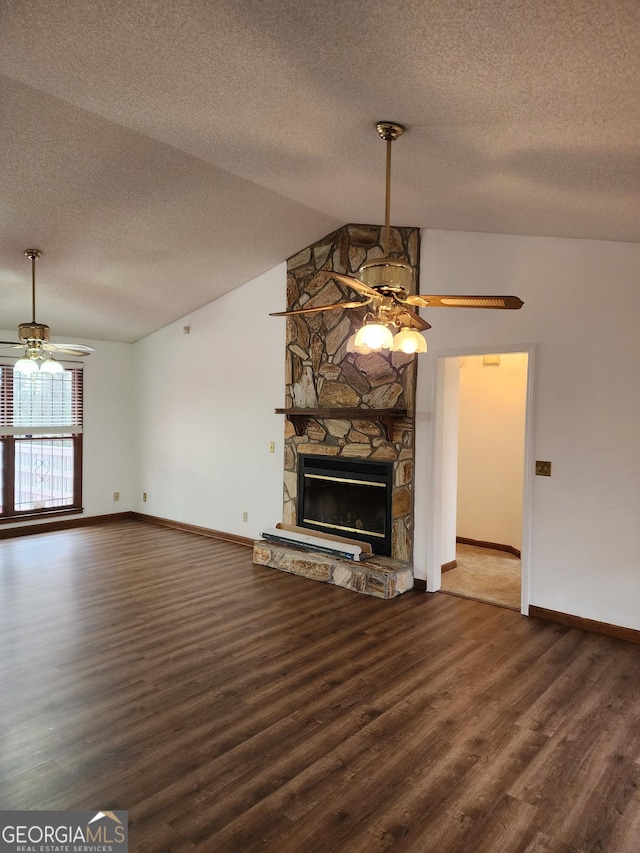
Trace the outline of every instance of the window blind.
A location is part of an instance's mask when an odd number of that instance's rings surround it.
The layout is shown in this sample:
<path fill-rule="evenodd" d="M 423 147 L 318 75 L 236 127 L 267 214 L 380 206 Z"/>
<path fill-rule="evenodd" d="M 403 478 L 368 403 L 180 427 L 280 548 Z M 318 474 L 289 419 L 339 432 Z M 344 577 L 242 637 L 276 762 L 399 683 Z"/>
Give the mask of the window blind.
<path fill-rule="evenodd" d="M 82 392 L 83 372 L 81 367 L 66 367 L 62 373 L 52 374 L 38 372 L 26 375 L 14 372 L 13 366 L 3 363 L 0 367 L 0 435 L 43 435 L 76 434 L 82 432 L 83 420 Z"/>

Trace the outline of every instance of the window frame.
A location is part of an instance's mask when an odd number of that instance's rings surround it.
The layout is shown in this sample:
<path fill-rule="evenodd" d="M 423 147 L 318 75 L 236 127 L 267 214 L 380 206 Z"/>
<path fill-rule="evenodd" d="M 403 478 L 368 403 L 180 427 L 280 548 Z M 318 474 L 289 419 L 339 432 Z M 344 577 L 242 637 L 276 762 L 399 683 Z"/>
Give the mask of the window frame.
<path fill-rule="evenodd" d="M 9 523 L 82 513 L 83 455 L 83 382 L 82 365 L 77 363 L 63 364 L 64 369 L 72 372 L 73 382 L 72 392 L 80 423 L 74 426 L 69 425 L 69 432 L 53 427 L 49 433 L 41 427 L 34 427 L 34 433 L 20 432 L 7 424 L 7 420 L 12 420 L 12 399 L 13 367 L 15 359 L 3 358 L 0 364 L 1 369 L 0 384 L 0 423 L 5 423 L 5 428 L 0 424 L 0 454 L 2 501 L 2 511 L 0 511 L 0 525 Z M 47 438 L 60 438 L 72 442 L 74 467 L 73 474 L 73 499 L 71 504 L 16 511 L 15 504 L 15 465 L 16 441 L 35 441 Z"/>

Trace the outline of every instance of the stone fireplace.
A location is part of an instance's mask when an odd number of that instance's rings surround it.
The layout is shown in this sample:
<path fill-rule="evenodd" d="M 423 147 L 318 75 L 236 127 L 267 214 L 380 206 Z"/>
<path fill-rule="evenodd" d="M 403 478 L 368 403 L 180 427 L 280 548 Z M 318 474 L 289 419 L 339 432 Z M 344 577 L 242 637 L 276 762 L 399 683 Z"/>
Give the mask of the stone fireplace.
<path fill-rule="evenodd" d="M 337 574 L 323 566 L 321 579 L 387 598 L 412 587 L 415 386 L 416 382 L 416 356 L 389 352 L 361 354 L 347 352 L 347 341 L 361 324 L 367 308 L 326 310 L 287 318 L 285 408 L 276 410 L 286 415 L 285 430 L 283 524 L 304 526 L 308 513 L 301 489 L 307 459 L 313 458 L 320 470 L 342 472 L 348 460 L 374 469 L 380 464 L 388 471 L 387 518 L 381 523 L 385 533 L 379 537 L 375 517 L 369 541 L 376 556 L 376 564 L 349 574 L 349 567 L 341 567 Z M 287 309 L 323 306 L 358 299 L 358 295 L 342 283 L 317 273 L 320 269 L 354 276 L 363 262 L 384 256 L 381 226 L 347 225 L 289 258 L 287 265 Z M 409 262 L 415 271 L 414 292 L 418 292 L 419 228 L 390 228 L 389 254 Z M 369 509 L 353 505 L 351 514 L 337 505 L 335 491 L 324 481 L 323 490 L 325 509 L 338 520 L 320 522 L 348 528 L 343 535 L 357 539 L 357 529 Z M 352 489 L 350 501 L 370 496 L 375 487 Z M 263 548 L 254 559 L 264 565 L 277 565 Z M 275 567 L 315 577 L 313 566 L 309 571 L 279 565 Z M 279 555 L 290 566 L 297 562 Z"/>

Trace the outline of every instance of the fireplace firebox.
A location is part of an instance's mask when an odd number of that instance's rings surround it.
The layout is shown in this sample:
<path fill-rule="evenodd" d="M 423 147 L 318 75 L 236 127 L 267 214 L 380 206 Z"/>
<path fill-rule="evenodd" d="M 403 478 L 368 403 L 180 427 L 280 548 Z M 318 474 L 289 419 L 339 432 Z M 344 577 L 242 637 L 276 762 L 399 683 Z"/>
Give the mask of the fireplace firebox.
<path fill-rule="evenodd" d="M 393 463 L 302 454 L 299 456 L 297 525 L 314 530 L 348 537 L 370 543 L 375 554 L 391 556 L 392 500 Z"/>

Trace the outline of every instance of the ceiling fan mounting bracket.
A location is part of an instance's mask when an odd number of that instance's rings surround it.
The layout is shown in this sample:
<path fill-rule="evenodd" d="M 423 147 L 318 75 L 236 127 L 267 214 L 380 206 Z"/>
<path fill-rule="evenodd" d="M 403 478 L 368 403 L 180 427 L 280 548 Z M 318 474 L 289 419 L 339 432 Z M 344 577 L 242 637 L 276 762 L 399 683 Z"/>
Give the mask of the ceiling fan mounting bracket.
<path fill-rule="evenodd" d="M 381 138 L 385 141 L 395 141 L 398 137 L 402 135 L 405 130 L 404 126 L 391 122 L 377 122 L 376 128 Z"/>
<path fill-rule="evenodd" d="M 24 255 L 32 260 L 36 260 L 42 256 L 42 252 L 37 249 L 24 249 Z"/>

